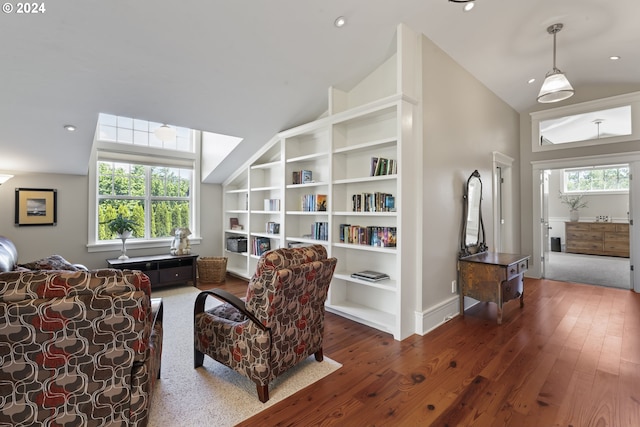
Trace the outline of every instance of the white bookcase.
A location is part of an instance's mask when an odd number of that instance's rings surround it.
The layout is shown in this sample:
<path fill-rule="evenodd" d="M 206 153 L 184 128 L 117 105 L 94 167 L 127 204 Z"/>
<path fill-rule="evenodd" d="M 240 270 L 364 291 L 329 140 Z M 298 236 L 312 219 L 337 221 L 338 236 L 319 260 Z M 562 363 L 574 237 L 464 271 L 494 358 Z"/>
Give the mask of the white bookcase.
<path fill-rule="evenodd" d="M 239 171 L 224 183 L 225 238 L 241 234 L 248 238 L 248 253 L 241 254 L 228 252 L 228 270 L 247 279 L 254 273 L 257 256 L 251 255 L 251 240 L 256 237 L 265 237 L 264 227 L 267 221 L 280 222 L 280 235 L 270 235 L 272 248 L 303 244 L 322 244 L 338 261 L 326 305 L 327 310 L 390 333 L 397 339 L 404 339 L 416 331 L 416 308 L 421 294 L 417 262 L 421 239 L 415 230 L 421 197 L 415 193 L 421 178 L 419 162 L 421 151 L 416 149 L 418 143 L 414 124 L 417 120 L 418 103 L 402 91 L 398 76 L 411 75 L 402 66 L 399 54 L 395 55 L 349 94 L 331 88 L 328 115 L 313 122 L 279 133 Z M 377 246 L 340 241 L 341 224 L 395 229 L 395 246 Z M 353 195 L 376 192 L 394 195 L 393 211 L 353 211 Z M 398 172 L 371 177 L 372 157 L 395 160 Z M 303 209 L 303 196 L 326 196 L 326 210 L 310 211 Z M 374 282 L 352 278 L 350 274 L 363 270 L 372 270 L 386 273 L 390 279 Z M 293 184 L 293 173 L 302 170 L 311 171 L 313 181 Z M 264 209 L 264 199 L 280 199 L 280 210 L 275 212 Z M 238 217 L 245 228 L 241 231 L 228 230 L 230 217 Z M 314 224 L 320 224 L 324 232 L 319 236 L 313 234 Z M 377 99 L 367 99 L 374 92 L 381 96 Z M 408 40 L 406 34 L 398 40 Z M 367 85 L 376 87 L 373 92 Z"/>

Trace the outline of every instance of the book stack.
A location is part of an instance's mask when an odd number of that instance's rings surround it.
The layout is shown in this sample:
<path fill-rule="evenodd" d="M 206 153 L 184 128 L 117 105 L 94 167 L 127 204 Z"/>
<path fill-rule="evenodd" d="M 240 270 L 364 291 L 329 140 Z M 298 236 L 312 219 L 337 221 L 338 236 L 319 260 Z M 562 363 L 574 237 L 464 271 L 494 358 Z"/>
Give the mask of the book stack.
<path fill-rule="evenodd" d="M 397 161 L 393 159 L 390 159 L 378 157 L 372 157 L 371 160 L 370 172 L 370 176 L 375 176 L 390 175 L 397 174 Z"/>
<path fill-rule="evenodd" d="M 327 211 L 327 195 L 323 194 L 307 194 L 302 196 L 301 200 L 302 206 L 302 211 L 306 212 L 323 211 Z"/>
<path fill-rule="evenodd" d="M 342 243 L 367 245 L 381 247 L 396 247 L 397 243 L 397 239 L 396 235 L 397 231 L 396 227 L 374 226 L 364 226 L 345 224 L 339 224 L 339 241 Z"/>
<path fill-rule="evenodd" d="M 389 279 L 389 275 L 379 272 L 368 270 L 357 272 L 351 274 L 351 277 L 356 278 L 362 280 L 374 282 L 382 280 Z"/>
<path fill-rule="evenodd" d="M 293 171 L 292 174 L 292 184 L 296 185 L 297 184 L 304 184 L 313 182 L 312 173 L 312 171 L 308 170 L 301 170 L 299 171 Z"/>
<path fill-rule="evenodd" d="M 368 193 L 354 194 L 352 197 L 352 211 L 357 212 L 388 212 L 395 211 L 395 199 L 393 194 L 377 192 L 375 193 Z"/>

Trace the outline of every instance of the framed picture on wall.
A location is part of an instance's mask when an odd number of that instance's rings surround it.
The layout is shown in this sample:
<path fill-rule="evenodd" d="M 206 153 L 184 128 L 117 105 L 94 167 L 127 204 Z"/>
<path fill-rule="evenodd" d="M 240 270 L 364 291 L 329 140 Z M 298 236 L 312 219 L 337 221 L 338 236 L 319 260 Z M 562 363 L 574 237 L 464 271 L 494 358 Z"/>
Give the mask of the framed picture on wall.
<path fill-rule="evenodd" d="M 15 188 L 15 225 L 20 226 L 51 225 L 56 225 L 57 221 L 57 189 L 52 189 Z"/>

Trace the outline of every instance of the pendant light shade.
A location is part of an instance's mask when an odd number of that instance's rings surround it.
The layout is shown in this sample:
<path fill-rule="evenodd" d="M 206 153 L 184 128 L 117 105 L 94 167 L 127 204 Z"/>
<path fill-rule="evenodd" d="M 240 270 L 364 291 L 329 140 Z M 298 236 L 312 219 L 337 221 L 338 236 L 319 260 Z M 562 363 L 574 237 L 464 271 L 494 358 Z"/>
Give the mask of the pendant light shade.
<path fill-rule="evenodd" d="M 172 128 L 165 124 L 164 124 L 158 128 L 154 131 L 155 136 L 162 141 L 165 142 L 174 140 L 176 137 L 176 129 Z"/>
<path fill-rule="evenodd" d="M 553 67 L 551 71 L 547 73 L 544 81 L 537 98 L 539 103 L 551 103 L 561 101 L 570 97 L 574 94 L 574 90 L 563 72 L 556 67 L 556 34 L 563 28 L 563 24 L 560 23 L 549 26 L 547 29 L 548 33 L 553 35 Z"/>

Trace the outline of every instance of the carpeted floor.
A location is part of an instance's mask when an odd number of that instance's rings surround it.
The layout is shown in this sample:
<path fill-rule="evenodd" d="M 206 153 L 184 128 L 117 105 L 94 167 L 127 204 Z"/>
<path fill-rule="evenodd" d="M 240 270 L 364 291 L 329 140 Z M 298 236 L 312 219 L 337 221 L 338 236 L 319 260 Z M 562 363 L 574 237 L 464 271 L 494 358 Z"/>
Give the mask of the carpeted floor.
<path fill-rule="evenodd" d="M 153 292 L 153 297 L 162 297 L 164 309 L 164 330 L 161 380 L 157 382 L 152 401 L 149 426 L 153 427 L 160 426 L 166 427 L 181 426 L 214 426 L 218 427 L 231 426 L 250 417 L 340 368 L 340 364 L 326 357 L 320 364 L 312 356 L 274 381 L 269 388 L 270 400 L 263 404 L 258 400 L 254 383 L 206 356 L 204 366 L 195 370 L 193 366 L 193 308 L 195 299 L 199 291 L 196 288 L 185 286 Z"/>
<path fill-rule="evenodd" d="M 545 278 L 556 280 L 598 285 L 626 289 L 630 289 L 630 263 L 628 258 L 613 257 L 577 254 L 560 252 L 549 252 L 545 254 L 547 261 L 545 269 Z"/>

